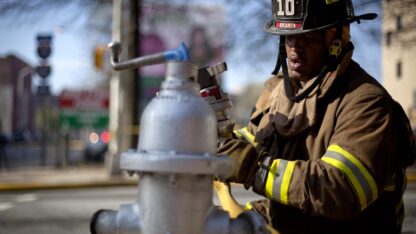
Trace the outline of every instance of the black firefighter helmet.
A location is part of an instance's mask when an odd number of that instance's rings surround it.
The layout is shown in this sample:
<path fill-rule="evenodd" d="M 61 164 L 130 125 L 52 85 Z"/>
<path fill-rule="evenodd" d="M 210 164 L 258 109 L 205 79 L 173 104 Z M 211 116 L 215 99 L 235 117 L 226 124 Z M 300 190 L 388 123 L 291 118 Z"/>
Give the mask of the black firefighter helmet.
<path fill-rule="evenodd" d="M 355 17 L 353 5 L 351 0 L 271 0 L 272 6 L 273 19 L 267 22 L 265 26 L 265 30 L 270 33 L 280 35 L 291 35 L 304 33 L 319 30 L 326 29 L 338 25 L 351 23 L 355 21 L 366 20 L 371 20 L 377 17 L 377 14 L 373 13 L 369 13 L 356 16 Z"/>
<path fill-rule="evenodd" d="M 272 6 L 273 19 L 267 22 L 265 26 L 265 30 L 272 34 L 280 35 L 279 51 L 276 65 L 272 74 L 276 75 L 282 67 L 285 89 L 287 97 L 293 102 L 297 102 L 307 97 L 310 92 L 321 82 L 326 73 L 335 69 L 345 55 L 354 48 L 351 42 L 341 45 L 343 30 L 343 25 L 349 24 L 356 21 L 365 20 L 372 20 L 378 16 L 374 13 L 369 13 L 357 16 L 354 13 L 353 5 L 351 0 L 271 0 Z M 318 76 L 313 83 L 300 94 L 295 94 L 291 86 L 287 68 L 285 46 L 285 36 L 289 35 L 293 35 L 332 28 L 336 28 L 335 36 L 329 49 L 328 56 L 324 66 Z"/>

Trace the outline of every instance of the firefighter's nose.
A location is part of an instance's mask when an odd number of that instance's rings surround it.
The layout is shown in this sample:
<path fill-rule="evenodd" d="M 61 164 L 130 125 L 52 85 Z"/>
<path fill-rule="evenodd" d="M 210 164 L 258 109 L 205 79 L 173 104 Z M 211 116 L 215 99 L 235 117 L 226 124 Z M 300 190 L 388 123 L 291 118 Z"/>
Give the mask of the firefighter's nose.
<path fill-rule="evenodd" d="M 304 47 L 305 43 L 304 37 L 301 35 L 297 35 L 293 36 L 287 36 L 286 39 L 286 44 L 291 48 L 302 49 Z"/>

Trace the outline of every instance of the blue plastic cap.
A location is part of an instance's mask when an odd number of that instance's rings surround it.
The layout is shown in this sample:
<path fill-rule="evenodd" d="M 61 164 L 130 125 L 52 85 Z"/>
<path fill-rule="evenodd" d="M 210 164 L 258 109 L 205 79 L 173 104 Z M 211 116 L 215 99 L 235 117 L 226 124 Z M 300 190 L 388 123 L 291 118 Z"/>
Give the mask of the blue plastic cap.
<path fill-rule="evenodd" d="M 164 56 L 167 61 L 173 60 L 182 61 L 188 61 L 189 59 L 189 54 L 188 49 L 185 44 L 186 43 L 181 42 L 178 48 L 164 52 Z"/>

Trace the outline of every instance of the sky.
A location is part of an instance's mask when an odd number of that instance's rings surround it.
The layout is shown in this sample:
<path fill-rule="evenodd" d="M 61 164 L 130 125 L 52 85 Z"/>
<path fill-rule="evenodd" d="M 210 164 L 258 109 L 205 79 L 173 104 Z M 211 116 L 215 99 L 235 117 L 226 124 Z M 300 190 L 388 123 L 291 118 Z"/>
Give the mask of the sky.
<path fill-rule="evenodd" d="M 28 21 L 19 20 L 16 22 L 9 18 L 0 17 L 0 57 L 4 57 L 9 54 L 13 54 L 34 67 L 40 64 L 41 61 L 36 52 L 37 44 L 36 38 L 38 34 L 53 34 L 52 49 L 52 54 L 48 60 L 52 68 L 52 72 L 49 78 L 49 83 L 54 94 L 58 94 L 63 89 L 87 88 L 92 87 L 102 79 L 101 74 L 94 69 L 93 62 L 93 49 L 96 42 L 86 39 L 88 33 L 88 29 L 83 27 L 86 20 L 85 14 L 87 13 L 78 8 L 79 13 L 76 22 L 71 23 L 71 28 L 67 28 L 60 24 L 60 16 L 63 20 L 69 11 L 74 10 L 70 9 L 57 10 L 45 15 L 35 21 Z M 40 78 L 34 75 L 34 79 L 35 85 Z"/>
<path fill-rule="evenodd" d="M 87 12 L 81 9 L 75 9 L 67 8 L 46 13 L 34 21 L 24 23 L 0 16 L 0 58 L 12 53 L 33 66 L 39 65 L 40 61 L 36 53 L 36 36 L 40 33 L 50 33 L 54 35 L 53 44 L 53 51 L 49 60 L 52 67 L 52 73 L 49 80 L 53 94 L 59 94 L 62 89 L 85 89 L 92 88 L 103 79 L 103 74 L 96 71 L 93 65 L 93 48 L 98 43 L 104 43 L 89 36 L 89 30 L 83 26 L 88 19 L 86 18 Z M 223 82 L 223 89 L 227 92 L 235 94 L 243 92 L 245 87 L 252 83 L 262 83 L 269 77 L 276 61 L 272 60 L 263 63 L 259 68 L 253 70 L 251 66 L 247 64 L 240 64 L 235 58 L 242 55 L 234 51 L 226 54 L 226 59 L 229 69 L 225 74 Z M 375 76 L 381 83 L 380 60 L 381 54 L 379 42 L 372 40 L 365 31 L 358 29 L 364 25 L 353 24 L 351 30 L 352 40 L 356 47 L 353 58 L 357 61 L 366 69 L 369 74 Z M 68 27 L 60 22 L 67 16 L 69 11 L 78 11 L 79 17 Z M 374 24 L 380 26 L 380 17 L 375 22 L 364 22 L 361 24 Z M 370 11 L 373 9 L 356 9 L 356 14 Z M 36 76 L 35 83 L 40 79 Z"/>

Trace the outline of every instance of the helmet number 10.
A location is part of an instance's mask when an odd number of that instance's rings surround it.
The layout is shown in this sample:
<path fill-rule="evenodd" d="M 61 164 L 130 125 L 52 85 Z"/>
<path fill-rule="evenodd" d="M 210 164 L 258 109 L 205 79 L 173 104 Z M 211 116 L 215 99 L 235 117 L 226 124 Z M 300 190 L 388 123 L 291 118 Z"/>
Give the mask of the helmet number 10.
<path fill-rule="evenodd" d="M 295 15 L 295 0 L 276 0 L 278 5 L 278 10 L 277 12 L 278 16 L 291 16 Z M 283 7 L 284 4 L 284 9 Z"/>

